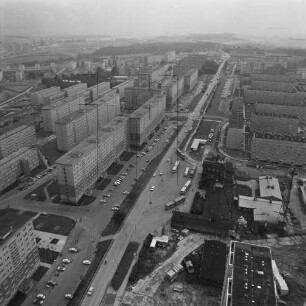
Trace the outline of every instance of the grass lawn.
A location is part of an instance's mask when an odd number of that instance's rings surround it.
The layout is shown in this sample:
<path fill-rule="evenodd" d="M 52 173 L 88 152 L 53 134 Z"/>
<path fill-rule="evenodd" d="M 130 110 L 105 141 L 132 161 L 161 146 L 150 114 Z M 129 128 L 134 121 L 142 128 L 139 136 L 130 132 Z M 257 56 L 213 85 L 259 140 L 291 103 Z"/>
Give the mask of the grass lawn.
<path fill-rule="evenodd" d="M 135 154 L 134 152 L 130 152 L 124 151 L 120 156 L 120 160 L 123 161 L 129 161 Z"/>
<path fill-rule="evenodd" d="M 105 178 L 101 180 L 95 188 L 95 189 L 99 190 L 103 190 L 108 186 L 111 181 L 111 179 Z"/>
<path fill-rule="evenodd" d="M 49 161 L 52 166 L 56 160 L 60 157 L 66 153 L 58 151 L 57 145 L 57 141 L 56 140 L 52 140 L 45 144 L 41 147 L 42 151 L 44 152 L 46 156 L 49 160 Z"/>
<path fill-rule="evenodd" d="M 8 306 L 18 306 L 22 305 L 22 304 L 25 300 L 27 297 L 27 295 L 25 293 L 18 291 L 17 292 L 7 305 Z"/>
<path fill-rule="evenodd" d="M 192 112 L 195 108 L 199 102 L 203 95 L 203 93 L 199 93 L 201 94 L 196 95 L 189 104 L 188 107 L 189 111 Z"/>
<path fill-rule="evenodd" d="M 48 214 L 47 216 L 43 216 L 41 215 L 33 221 L 34 229 L 37 230 L 61 235 L 68 236 L 75 225 L 75 221 L 67 217 L 62 216 L 58 215 Z"/>
<path fill-rule="evenodd" d="M 40 281 L 48 270 L 48 268 L 44 266 L 39 266 L 37 270 L 35 272 L 31 277 L 31 279 L 35 280 L 36 281 Z"/>
<path fill-rule="evenodd" d="M 95 256 L 92 261 L 92 262 L 75 291 L 73 295 L 73 299 L 68 302 L 67 306 L 79 305 L 89 286 L 92 279 L 96 273 L 98 269 L 100 264 L 108 250 L 113 240 L 111 238 L 110 240 L 106 240 L 98 243 L 96 249 Z"/>
<path fill-rule="evenodd" d="M 44 191 L 44 187 L 45 187 L 52 181 L 50 180 L 49 180 L 39 186 L 35 189 L 33 190 L 29 193 L 25 195 L 24 199 L 27 200 L 31 199 L 31 195 L 34 194 L 35 194 L 38 196 L 34 199 L 37 201 L 45 201 L 46 199 L 45 193 Z"/>
<path fill-rule="evenodd" d="M 59 252 L 58 252 L 51 250 L 43 248 L 38 248 L 39 254 L 39 255 L 41 262 L 47 263 L 49 264 L 53 264 L 55 260 L 56 260 L 59 255 Z"/>
<path fill-rule="evenodd" d="M 111 284 L 114 290 L 118 290 L 122 284 L 129 270 L 131 265 L 134 258 L 134 253 L 136 253 L 138 249 L 139 245 L 139 243 L 134 242 L 130 242 L 128 245 L 122 258 L 112 279 Z"/>
<path fill-rule="evenodd" d="M 114 163 L 107 169 L 107 173 L 110 175 L 117 175 L 121 170 L 124 166 L 124 165 L 116 163 Z"/>
<path fill-rule="evenodd" d="M 237 191 L 238 195 L 247 196 L 251 197 L 252 195 L 252 190 L 249 186 L 243 185 L 241 185 L 237 184 Z"/>

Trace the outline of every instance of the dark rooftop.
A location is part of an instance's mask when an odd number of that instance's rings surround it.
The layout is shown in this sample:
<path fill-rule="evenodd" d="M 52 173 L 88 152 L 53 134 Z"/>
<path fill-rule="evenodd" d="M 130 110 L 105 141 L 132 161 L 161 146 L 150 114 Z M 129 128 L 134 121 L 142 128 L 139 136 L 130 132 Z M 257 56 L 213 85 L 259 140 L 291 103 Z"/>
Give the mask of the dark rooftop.
<path fill-rule="evenodd" d="M 235 242 L 233 270 L 232 305 L 239 306 L 255 305 L 268 306 L 272 306 L 276 304 L 276 300 L 273 277 L 270 248 L 245 243 Z"/>
<path fill-rule="evenodd" d="M 202 257 L 201 267 L 200 274 L 200 279 L 203 281 L 213 282 L 216 284 L 222 285 L 224 280 L 226 261 L 226 244 L 222 242 L 215 240 L 205 240 L 204 249 Z"/>
<path fill-rule="evenodd" d="M 11 234 L 7 235 L 11 231 L 13 233 L 17 231 L 27 222 L 37 214 L 32 212 L 26 211 L 20 211 L 15 209 L 7 208 L 5 209 L 0 210 L 0 237 L 4 237 L 4 239 L 0 239 L 0 245 L 2 245 L 5 241 Z"/>

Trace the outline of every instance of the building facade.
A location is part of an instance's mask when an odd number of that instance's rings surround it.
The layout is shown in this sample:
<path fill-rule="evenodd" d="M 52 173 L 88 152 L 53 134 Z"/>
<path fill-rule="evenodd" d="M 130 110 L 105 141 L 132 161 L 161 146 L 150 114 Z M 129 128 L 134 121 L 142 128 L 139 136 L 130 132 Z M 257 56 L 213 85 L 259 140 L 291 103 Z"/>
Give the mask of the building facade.
<path fill-rule="evenodd" d="M 167 109 L 171 109 L 175 101 L 181 96 L 184 91 L 184 77 L 180 77 L 180 75 L 177 80 L 177 77 L 170 78 L 170 79 L 165 81 L 162 85 L 162 88 L 166 96 L 166 107 Z"/>
<path fill-rule="evenodd" d="M 78 96 L 71 97 L 63 100 L 57 101 L 49 105 L 43 107 L 42 110 L 44 130 L 46 132 L 55 132 L 55 122 L 64 117 L 76 111 L 80 108 L 81 108 L 80 104 L 84 104 L 84 96 L 80 95 Z"/>
<path fill-rule="evenodd" d="M 129 122 L 130 135 L 129 137 L 130 141 L 130 145 L 134 147 L 141 147 L 144 142 L 152 132 L 155 128 L 161 121 L 164 118 L 166 105 L 166 95 L 162 95 L 153 97 L 141 106 L 134 112 L 130 115 Z"/>
<path fill-rule="evenodd" d="M 0 305 L 5 305 L 8 303 L 9 299 L 13 297 L 22 281 L 32 275 L 38 267 L 40 260 L 34 234 L 33 224 L 33 220 L 30 215 L 25 213 L 21 214 L 9 211 L 0 217 L 0 299 Z"/>
<path fill-rule="evenodd" d="M 39 164 L 37 149 L 25 147 L 21 148 L 0 161 L 0 192 L 1 192 L 11 185 L 23 174 L 30 174 L 30 171 L 37 167 Z"/>
<path fill-rule="evenodd" d="M 36 135 L 34 126 L 29 126 L 23 125 L 4 134 L 0 136 L 0 159 L 2 159 L 8 156 L 22 147 L 29 147 L 36 144 Z"/>
<path fill-rule="evenodd" d="M 92 134 L 96 132 L 97 128 L 97 119 L 100 127 L 104 126 L 107 122 L 111 121 L 114 117 L 120 113 L 120 99 L 118 94 L 110 93 L 99 99 L 97 99 L 95 104 L 87 106 L 55 122 L 55 127 L 57 139 L 58 150 L 63 151 L 67 151 L 71 149 L 76 145 L 84 140 Z"/>
<path fill-rule="evenodd" d="M 142 105 L 151 98 L 156 95 L 160 95 L 163 93 L 161 89 L 157 89 L 145 87 L 127 87 L 129 88 L 125 88 L 125 98 L 124 100 L 125 104 L 125 108 L 129 110 L 136 109 L 140 106 Z"/>
<path fill-rule="evenodd" d="M 42 90 L 32 93 L 31 94 L 31 100 L 33 105 L 39 105 L 44 104 L 43 97 L 44 97 L 55 94 L 55 93 L 59 93 L 61 90 L 59 86 L 56 86 L 52 87 Z"/>
<path fill-rule="evenodd" d="M 68 202 L 77 203 L 81 198 L 101 175 L 103 175 L 107 169 L 122 153 L 128 146 L 128 131 L 129 117 L 118 116 L 99 130 L 98 137 L 99 141 L 97 146 L 97 135 L 91 136 L 61 157 L 56 162 L 61 199 Z"/>
<path fill-rule="evenodd" d="M 80 83 L 69 87 L 62 90 L 65 94 L 66 97 L 71 97 L 69 96 L 75 95 L 87 89 L 87 84 L 85 83 Z"/>
<path fill-rule="evenodd" d="M 197 84 L 198 80 L 198 69 L 192 68 L 184 75 L 184 91 L 186 92 L 190 92 L 194 87 Z"/>
<path fill-rule="evenodd" d="M 255 133 L 252 140 L 251 145 L 251 158 L 255 160 L 285 164 L 294 164 L 304 166 L 306 165 L 306 138 L 291 137 L 269 134 Z"/>

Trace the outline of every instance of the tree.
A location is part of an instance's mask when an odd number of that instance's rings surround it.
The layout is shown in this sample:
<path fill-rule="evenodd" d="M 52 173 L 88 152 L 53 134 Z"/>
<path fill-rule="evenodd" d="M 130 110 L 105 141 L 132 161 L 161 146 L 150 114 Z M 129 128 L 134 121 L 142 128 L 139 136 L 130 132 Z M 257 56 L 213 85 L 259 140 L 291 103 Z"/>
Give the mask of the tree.
<path fill-rule="evenodd" d="M 208 61 L 210 60 L 206 61 L 203 65 L 201 69 L 201 73 L 208 74 L 215 74 L 217 72 L 218 68 L 218 64 L 214 61 Z"/>
<path fill-rule="evenodd" d="M 119 210 L 115 212 L 113 216 L 114 221 L 119 224 L 121 224 L 125 218 L 126 214 L 123 212 L 125 211 Z"/>

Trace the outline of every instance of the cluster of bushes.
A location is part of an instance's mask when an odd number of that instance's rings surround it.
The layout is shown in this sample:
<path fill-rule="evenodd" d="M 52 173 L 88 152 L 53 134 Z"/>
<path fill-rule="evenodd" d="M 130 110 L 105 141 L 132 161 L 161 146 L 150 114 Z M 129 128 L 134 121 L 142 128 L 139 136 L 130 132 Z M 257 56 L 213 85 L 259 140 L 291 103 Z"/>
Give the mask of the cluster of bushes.
<path fill-rule="evenodd" d="M 139 243 L 134 242 L 130 242 L 128 245 L 122 258 L 112 279 L 111 284 L 114 290 L 118 290 L 122 284 L 130 268 L 130 266 L 134 258 L 134 254 L 138 251 Z"/>
<path fill-rule="evenodd" d="M 99 268 L 100 263 L 104 257 L 108 250 L 113 240 L 111 238 L 110 240 L 106 240 L 98 243 L 96 249 L 95 256 L 92 261 L 92 262 L 83 278 L 82 279 L 75 291 L 73 295 L 73 299 L 68 302 L 67 306 L 79 305 L 80 304 L 83 297 L 92 279 Z"/>

